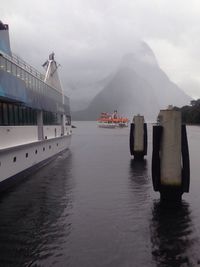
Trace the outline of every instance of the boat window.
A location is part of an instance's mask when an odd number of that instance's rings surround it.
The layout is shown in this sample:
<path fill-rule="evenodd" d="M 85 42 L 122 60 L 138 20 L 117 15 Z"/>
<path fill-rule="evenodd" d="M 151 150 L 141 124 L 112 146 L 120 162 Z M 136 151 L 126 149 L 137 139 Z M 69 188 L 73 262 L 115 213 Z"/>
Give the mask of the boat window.
<path fill-rule="evenodd" d="M 39 83 L 38 79 L 35 79 L 35 91 L 38 92 L 38 89 L 39 85 L 38 87 Z"/>
<path fill-rule="evenodd" d="M 1 55 L 0 57 L 0 68 L 4 70 L 5 70 L 6 63 L 5 58 L 4 59 Z"/>
<path fill-rule="evenodd" d="M 70 116 L 66 116 L 66 121 L 65 125 L 71 125 L 71 117 Z"/>
<path fill-rule="evenodd" d="M 23 80 L 25 80 L 25 72 L 22 68 L 21 70 L 21 74 L 20 78 Z"/>
<path fill-rule="evenodd" d="M 11 72 L 11 62 L 7 60 L 6 61 L 6 68 L 7 72 Z"/>
<path fill-rule="evenodd" d="M 4 124 L 3 123 L 3 118 L 2 107 L 2 103 L 0 101 L 0 125 Z"/>
<path fill-rule="evenodd" d="M 19 77 L 20 79 L 21 68 L 17 66 L 17 77 Z"/>
<path fill-rule="evenodd" d="M 13 106 L 14 105 L 10 104 L 8 106 L 8 111 L 9 125 L 14 125 L 14 117 Z"/>
<path fill-rule="evenodd" d="M 27 77 L 27 72 L 23 70 L 24 74 L 23 73 L 24 79 L 24 80 L 27 86 L 28 86 Z"/>
<path fill-rule="evenodd" d="M 30 124 L 29 121 L 29 109 L 27 108 L 25 108 L 26 118 L 25 124 L 29 125 Z"/>
<path fill-rule="evenodd" d="M 25 122 L 28 126 L 30 124 L 29 121 L 30 121 L 29 118 L 29 109 L 27 107 L 25 110 L 26 117 L 26 121 Z"/>
<path fill-rule="evenodd" d="M 23 124 L 27 124 L 27 110 L 23 107 L 22 111 L 23 117 Z"/>
<path fill-rule="evenodd" d="M 18 74 L 16 73 L 17 71 L 17 66 L 14 64 L 12 64 L 12 74 L 15 76 Z"/>
<path fill-rule="evenodd" d="M 33 82 L 32 79 L 32 75 L 29 75 L 29 86 L 32 90 L 32 86 Z"/>
<path fill-rule="evenodd" d="M 22 107 L 19 107 L 19 118 L 18 116 L 19 120 L 18 121 L 19 125 L 23 125 L 23 111 Z"/>
<path fill-rule="evenodd" d="M 32 125 L 32 112 L 31 108 L 28 108 L 28 124 L 31 125 Z"/>
<path fill-rule="evenodd" d="M 36 80 L 32 75 L 32 88 L 35 92 L 36 88 L 35 89 L 36 86 Z"/>
<path fill-rule="evenodd" d="M 41 95 L 42 91 L 42 83 L 43 82 L 39 81 L 39 92 Z"/>
<path fill-rule="evenodd" d="M 33 121 L 33 113 L 32 109 L 29 109 L 29 123 L 30 125 L 34 124 Z"/>
<path fill-rule="evenodd" d="M 44 95 L 47 95 L 47 85 L 45 83 L 44 86 L 43 91 Z"/>
<path fill-rule="evenodd" d="M 8 107 L 6 103 L 3 103 L 3 123 L 4 125 L 8 125 Z"/>
<path fill-rule="evenodd" d="M 56 120 L 56 118 L 55 113 L 51 112 L 43 111 L 43 124 L 46 125 L 54 125 L 58 124 Z"/>
<path fill-rule="evenodd" d="M 15 125 L 18 125 L 19 123 L 19 113 L 18 106 L 16 105 L 14 105 L 14 121 Z"/>
<path fill-rule="evenodd" d="M 28 72 L 28 78 L 27 76 L 28 80 L 28 87 L 31 87 L 31 76 Z"/>
<path fill-rule="evenodd" d="M 25 77 L 26 75 L 26 84 L 28 88 L 29 86 L 29 75 L 27 71 Z"/>
<path fill-rule="evenodd" d="M 33 122 L 36 126 L 37 122 L 37 111 L 35 110 L 33 110 L 33 114 L 34 120 Z"/>
<path fill-rule="evenodd" d="M 28 109 L 27 108 L 23 108 L 24 115 L 24 119 L 23 124 L 28 125 L 29 124 L 28 121 L 29 121 L 28 118 Z"/>
<path fill-rule="evenodd" d="M 30 108 L 28 110 L 28 124 L 31 125 L 35 124 L 34 121 L 34 115 L 33 110 L 34 109 Z"/>
<path fill-rule="evenodd" d="M 33 76 L 31 75 L 30 74 L 29 79 L 30 88 L 33 89 Z"/>
<path fill-rule="evenodd" d="M 42 94 L 42 84 L 43 84 L 40 80 L 39 89 L 39 93 Z"/>
<path fill-rule="evenodd" d="M 0 125 L 37 125 L 37 111 L 31 108 L 20 106 L 15 105 L 11 104 L 3 103 L 0 102 Z"/>
<path fill-rule="evenodd" d="M 37 125 L 37 111 L 33 109 L 32 110 L 32 123 L 33 125 Z"/>

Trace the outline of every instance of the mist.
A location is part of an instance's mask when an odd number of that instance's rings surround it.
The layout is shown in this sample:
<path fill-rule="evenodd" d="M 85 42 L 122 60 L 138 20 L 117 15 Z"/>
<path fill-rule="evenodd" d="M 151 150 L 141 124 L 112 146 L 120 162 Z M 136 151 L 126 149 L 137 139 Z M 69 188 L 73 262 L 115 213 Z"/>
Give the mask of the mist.
<path fill-rule="evenodd" d="M 200 45 L 199 27 L 200 23 L 200 5 L 198 1 L 193 0 L 189 2 L 177 0 L 170 2 L 166 0 L 160 1 L 137 0 L 133 1 L 127 0 L 109 1 L 103 0 L 67 1 L 61 0 L 27 1 L 3 0 L 1 4 L 0 17 L 3 22 L 9 24 L 10 30 L 10 38 L 12 51 L 19 55 L 33 66 L 43 71 L 41 66 L 51 52 L 55 51 L 56 59 L 60 65 L 60 74 L 64 90 L 72 99 L 72 104 L 80 98 L 85 106 L 88 99 L 92 99 L 101 89 L 101 81 L 113 75 L 116 71 L 124 55 L 137 51 L 138 44 L 142 41 L 146 42 L 152 50 L 159 65 L 172 81 L 178 85 L 189 95 L 196 98 L 200 97 L 200 81 L 199 77 L 200 61 L 199 49 Z"/>

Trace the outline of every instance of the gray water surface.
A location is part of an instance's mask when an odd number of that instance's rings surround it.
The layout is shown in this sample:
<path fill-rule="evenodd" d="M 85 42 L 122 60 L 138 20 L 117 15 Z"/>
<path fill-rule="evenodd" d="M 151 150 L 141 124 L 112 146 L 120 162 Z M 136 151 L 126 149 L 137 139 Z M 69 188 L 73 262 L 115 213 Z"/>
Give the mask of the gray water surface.
<path fill-rule="evenodd" d="M 98 128 L 95 122 L 73 122 L 78 127 L 73 132 L 71 149 L 34 173 L 25 181 L 2 195 L 0 199 L 0 266 L 78 266 L 82 267 L 115 266 L 158 266 L 163 267 L 200 266 L 200 142 L 200 127 L 191 126 L 187 128 L 190 153 L 191 169 L 191 181 L 190 194 L 183 194 L 183 200 L 180 206 L 161 206 L 159 194 L 153 191 L 151 176 L 151 164 L 152 140 L 151 136 L 152 126 L 148 125 L 148 154 L 143 162 L 136 162 L 131 159 L 129 151 L 129 129 L 108 129 Z"/>

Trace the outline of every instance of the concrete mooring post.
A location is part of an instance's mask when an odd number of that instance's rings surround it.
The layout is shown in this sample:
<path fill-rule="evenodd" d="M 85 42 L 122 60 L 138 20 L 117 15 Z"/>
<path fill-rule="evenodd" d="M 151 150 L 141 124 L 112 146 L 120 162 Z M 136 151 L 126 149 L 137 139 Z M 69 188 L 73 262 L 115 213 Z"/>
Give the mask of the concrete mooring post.
<path fill-rule="evenodd" d="M 186 126 L 181 124 L 181 112 L 170 108 L 165 110 L 161 110 L 158 116 L 158 125 L 153 126 L 153 142 L 152 165 L 152 174 L 153 186 L 155 191 L 160 191 L 161 199 L 176 200 L 181 200 L 181 197 L 184 192 L 189 192 L 190 175 L 189 158 L 188 142 L 187 141 Z"/>
<path fill-rule="evenodd" d="M 135 157 L 133 158 L 136 160 L 143 160 L 145 154 L 146 156 L 147 154 L 147 126 L 145 122 L 144 124 L 144 116 L 138 115 L 136 116 L 134 116 L 133 120 L 130 126 L 130 141 L 129 139 L 130 151 L 131 155 Z"/>

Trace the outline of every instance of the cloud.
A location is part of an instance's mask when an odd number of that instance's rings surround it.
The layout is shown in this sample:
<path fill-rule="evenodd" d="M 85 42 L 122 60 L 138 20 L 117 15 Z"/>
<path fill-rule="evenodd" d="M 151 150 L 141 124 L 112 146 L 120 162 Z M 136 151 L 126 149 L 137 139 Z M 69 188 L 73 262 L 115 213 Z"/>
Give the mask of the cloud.
<path fill-rule="evenodd" d="M 104 76 L 113 70 L 119 62 L 123 54 L 131 52 L 139 40 L 143 40 L 150 44 L 161 66 L 167 73 L 173 81 L 182 84 L 188 80 L 196 80 L 199 75 L 199 69 L 200 55 L 199 51 L 200 43 L 199 24 L 200 26 L 200 2 L 197 0 L 185 1 L 187 0 L 176 0 L 172 1 L 164 0 L 89 0 L 39 0 L 31 1 L 21 0 L 2 0 L 0 14 L 2 21 L 10 25 L 11 42 L 11 46 L 15 52 L 37 67 L 42 64 L 50 52 L 54 51 L 60 64 L 62 65 L 62 77 L 66 83 L 67 79 L 74 80 L 94 79 Z M 192 91 L 184 86 L 186 92 L 192 95 Z"/>

